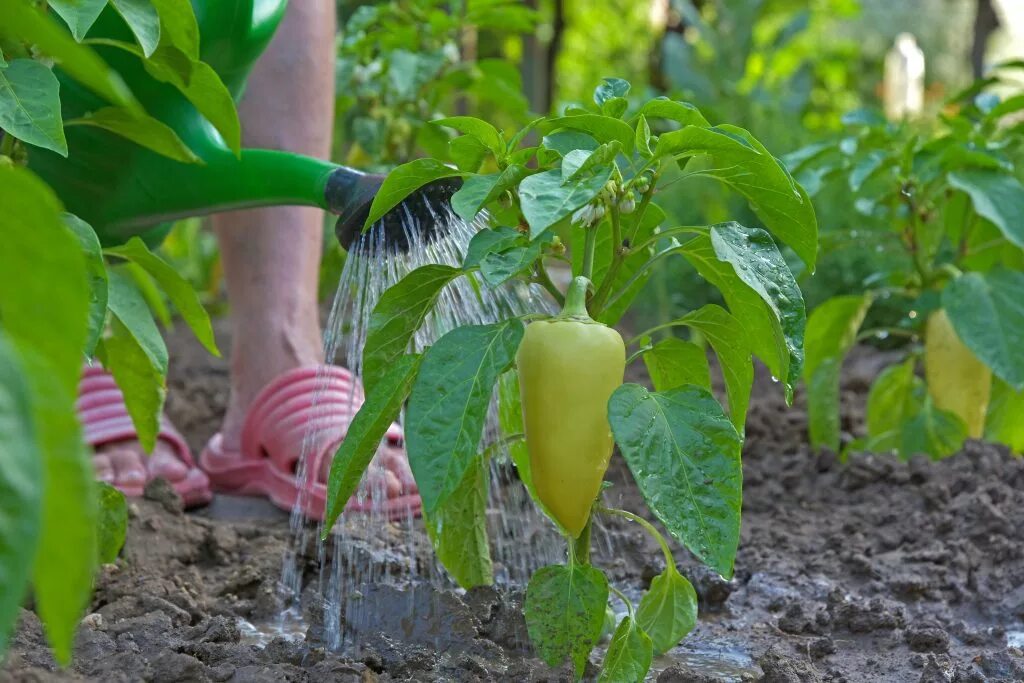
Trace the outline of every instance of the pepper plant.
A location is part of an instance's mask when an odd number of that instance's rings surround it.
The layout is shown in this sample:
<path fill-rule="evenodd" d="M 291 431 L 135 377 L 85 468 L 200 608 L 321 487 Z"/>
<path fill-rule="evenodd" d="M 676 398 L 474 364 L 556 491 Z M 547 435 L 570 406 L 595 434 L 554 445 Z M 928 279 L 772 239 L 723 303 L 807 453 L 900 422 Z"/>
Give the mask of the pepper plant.
<path fill-rule="evenodd" d="M 216 353 L 211 324 L 193 289 L 138 238 L 104 249 L 91 226 L 63 210 L 59 196 L 24 165 L 37 147 L 68 156 L 64 127 L 94 125 L 158 153 L 189 164 L 200 161 L 171 128 L 147 113 L 118 74 L 88 44 L 88 31 L 103 11 L 120 14 L 135 42 L 105 41 L 106 46 L 133 53 L 154 76 L 179 88 L 237 150 L 239 143 L 238 118 L 229 92 L 209 66 L 199 60 L 196 21 L 189 0 L 109 0 L 71 1 L 0 0 L 0 234 L 4 235 L 0 258 L 0 657 L 29 587 L 56 660 L 65 665 L 70 659 L 75 630 L 88 605 L 98 564 L 115 560 L 124 540 L 127 512 L 123 495 L 107 485 L 98 484 L 76 415 L 75 400 L 83 364 L 98 358 L 119 384 L 144 449 L 153 450 L 166 391 L 167 351 L 150 308 L 165 320 L 169 299 L 207 348 Z M 55 69 L 101 98 L 105 106 L 81 117 L 64 119 Z M 203 88 L 188 87 L 191 75 L 204 82 Z"/>
<path fill-rule="evenodd" d="M 742 436 L 753 376 L 752 357 L 759 357 L 790 392 L 802 372 L 805 313 L 801 294 L 776 238 L 813 269 L 818 231 L 810 199 L 775 157 L 745 130 L 725 124 L 713 126 L 690 104 L 659 97 L 627 113 L 628 82 L 608 78 L 594 93 L 594 106 L 536 120 L 511 136 L 480 119 L 460 115 L 433 122 L 461 134 L 450 145 L 458 150 L 467 136 L 486 149 L 486 157 L 454 154 L 455 167 L 430 158 L 412 161 L 391 172 L 372 204 L 367 227 L 418 188 L 441 178 L 461 177 L 462 187 L 452 198 L 452 210 L 468 221 L 487 209 L 491 224 L 470 241 L 462 267 L 426 264 L 384 292 L 371 317 L 363 359 L 367 399 L 338 450 L 330 474 L 325 537 L 352 494 L 386 430 L 406 403 L 406 446 L 437 557 L 463 587 L 492 583 L 492 571 L 485 521 L 488 461 L 496 447 L 480 443 L 492 394 L 498 394 L 503 438 L 525 487 L 568 539 L 567 563 L 538 569 L 528 585 L 525 606 L 529 634 L 540 656 L 553 667 L 570 659 L 578 678 L 601 634 L 610 593 L 625 603 L 628 614 L 616 627 L 600 677 L 610 681 L 642 681 L 654 654 L 673 648 L 695 625 L 698 611 L 694 589 L 678 570 L 667 540 L 636 512 L 604 507 L 599 495 L 613 445 L 617 444 L 650 510 L 670 534 L 721 576 L 732 577 L 740 530 Z M 480 287 L 497 287 L 514 278 L 542 285 L 564 308 L 558 316 L 534 315 L 453 329 L 421 353 L 409 353 L 411 339 L 447 283 L 469 277 Z M 590 529 L 595 515 L 617 516 L 637 523 L 656 537 L 667 565 L 635 608 L 590 561 Z M 614 329 L 658 263 L 676 254 L 684 258 L 721 291 L 727 307 L 709 304 L 624 341 Z M 725 223 L 708 226 L 668 226 L 656 200 L 680 186 L 660 182 L 665 170 L 682 166 L 684 182 L 722 182 L 747 199 L 764 227 Z M 699 334 L 717 354 L 726 388 L 725 406 L 712 395 L 709 364 L 703 347 L 674 336 L 654 337 L 678 326 Z M 565 296 L 548 276 L 547 265 L 556 260 L 571 262 L 574 279 Z M 622 383 L 624 366 L 643 360 L 655 387 Z M 654 137 L 651 121 L 669 130 Z"/>
<path fill-rule="evenodd" d="M 905 458 L 920 452 L 938 459 L 958 451 L 965 438 L 986 438 L 1024 449 L 1024 362 L 1018 348 L 1024 333 L 1024 319 L 1019 302 L 1024 293 L 1024 185 L 1020 183 L 1024 95 L 1002 100 L 990 90 L 999 83 L 998 75 L 978 82 L 952 100 L 940 120 L 917 125 L 888 123 L 876 114 L 860 111 L 847 116 L 848 130 L 839 140 L 814 145 L 792 154 L 792 169 L 815 192 L 825 194 L 838 186 L 853 202 L 856 235 L 876 252 L 878 265 L 861 294 L 836 296 L 816 308 L 808 321 L 805 373 L 811 444 L 839 449 L 839 369 L 846 352 L 858 341 L 896 337 L 909 341 L 902 361 L 885 369 L 874 382 L 867 397 L 866 436 L 846 448 L 895 451 Z M 1020 62 L 1003 68 L 1022 68 Z"/>

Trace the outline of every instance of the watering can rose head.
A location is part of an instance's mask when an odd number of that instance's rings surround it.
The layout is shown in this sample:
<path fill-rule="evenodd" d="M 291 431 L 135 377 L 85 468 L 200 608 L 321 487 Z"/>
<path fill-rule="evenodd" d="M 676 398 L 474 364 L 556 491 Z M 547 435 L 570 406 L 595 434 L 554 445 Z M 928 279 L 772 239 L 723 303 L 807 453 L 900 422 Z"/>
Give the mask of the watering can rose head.
<path fill-rule="evenodd" d="M 423 186 L 382 217 L 372 228 L 373 233 L 382 229 L 384 241 L 400 251 L 406 251 L 417 243 L 428 242 L 446 229 L 445 210 L 450 204 L 452 196 L 461 187 L 462 181 L 458 178 L 445 178 Z M 336 236 L 343 248 L 347 251 L 359 238 L 374 198 L 385 179 L 384 175 L 362 173 L 346 168 L 339 168 L 329 177 L 325 193 L 328 206 L 339 216 L 335 229 Z"/>

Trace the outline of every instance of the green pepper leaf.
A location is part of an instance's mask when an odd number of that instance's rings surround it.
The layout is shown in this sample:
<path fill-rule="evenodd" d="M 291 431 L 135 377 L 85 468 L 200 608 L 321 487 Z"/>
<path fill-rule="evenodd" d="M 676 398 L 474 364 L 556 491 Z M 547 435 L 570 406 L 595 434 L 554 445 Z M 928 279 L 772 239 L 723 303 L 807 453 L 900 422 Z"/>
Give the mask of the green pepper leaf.
<path fill-rule="evenodd" d="M 506 144 L 503 138 L 496 128 L 486 121 L 470 116 L 454 116 L 431 121 L 430 124 L 451 128 L 475 138 L 492 152 L 497 160 L 502 160 L 505 155 Z"/>
<path fill-rule="evenodd" d="M 660 655 L 675 647 L 696 626 L 698 614 L 698 602 L 696 593 L 691 583 L 672 566 L 667 566 L 665 570 L 652 580 L 650 588 L 643 596 L 636 614 L 637 621 L 653 642 L 654 652 Z"/>
<path fill-rule="evenodd" d="M 489 461 L 483 457 L 478 457 L 472 462 L 455 491 L 441 506 L 435 514 L 425 516 L 425 525 L 437 557 L 459 586 L 466 589 L 493 584 L 493 570 L 486 521 L 486 516 L 489 490 Z"/>
<path fill-rule="evenodd" d="M 485 228 L 475 234 L 468 245 L 463 265 L 463 269 L 470 269 L 479 266 L 484 257 L 492 253 L 504 251 L 523 243 L 524 235 L 513 228 L 506 226 L 498 226 L 493 228 Z"/>
<path fill-rule="evenodd" d="M 699 558 L 724 577 L 731 578 L 739 539 L 742 494 L 741 437 L 716 400 L 708 391 L 692 385 L 652 394 L 639 384 L 625 384 L 614 392 L 609 402 L 609 419 L 615 439 L 649 508 L 671 534 Z"/>
<path fill-rule="evenodd" d="M 421 158 L 396 167 L 389 174 L 375 196 L 363 228 L 364 232 L 383 216 L 422 186 L 439 179 L 465 175 L 462 171 L 450 167 L 435 159 Z"/>
<path fill-rule="evenodd" d="M 653 657 L 652 638 L 628 615 L 621 620 L 611 639 L 598 680 L 599 683 L 633 683 L 644 681 L 650 668 Z"/>
<path fill-rule="evenodd" d="M 936 408 L 930 397 L 926 397 L 921 411 L 905 425 L 901 433 L 900 450 L 905 458 L 918 453 L 924 453 L 935 459 L 941 459 L 957 452 L 967 437 L 967 428 L 961 419 L 952 413 Z"/>
<path fill-rule="evenodd" d="M 35 433 L 42 462 L 43 520 L 33 561 L 33 578 L 36 610 L 42 620 L 58 663 L 69 662 L 75 630 L 88 602 L 95 568 L 95 486 L 90 454 L 85 450 L 74 407 L 82 366 L 82 351 L 88 336 L 88 275 L 78 239 L 62 224 L 61 208 L 51 189 L 30 172 L 20 167 L 0 167 L 0 234 L 4 235 L 4 248 L 0 250 L 0 312 L 4 333 L 20 358 L 29 389 Z M 0 33 L 10 25 L 2 24 Z"/>
<path fill-rule="evenodd" d="M 1024 273 L 998 268 L 985 274 L 968 273 L 949 282 L 942 294 L 942 303 L 958 336 L 973 354 L 992 369 L 993 373 L 1018 391 L 1024 390 L 1024 354 L 1020 353 L 1024 340 L 1024 311 L 1019 303 L 1024 299 Z"/>
<path fill-rule="evenodd" d="M 112 269 L 109 273 L 109 307 L 112 315 L 110 336 L 103 340 L 100 347 L 103 365 L 113 376 L 124 397 L 127 410 L 138 433 L 139 442 L 147 453 L 151 453 L 155 445 L 159 427 L 159 419 L 166 395 L 166 378 L 168 359 L 167 349 L 145 301 L 142 296 L 126 275 Z"/>
<path fill-rule="evenodd" d="M 43 502 L 43 459 L 34 421 L 28 380 L 16 351 L 0 329 L 0 526 L 3 530 L 3 541 L 0 545 L 0 583 L 4 588 L 0 593 L 0 653 L 5 652 L 8 636 L 15 623 L 26 592 L 41 529 Z"/>
<path fill-rule="evenodd" d="M 527 177 L 519 185 L 520 202 L 523 214 L 529 224 L 531 238 L 537 238 L 553 225 L 584 205 L 597 196 L 611 176 L 612 169 L 609 165 L 592 175 L 569 184 L 562 184 L 562 169 L 553 169 Z"/>
<path fill-rule="evenodd" d="M 888 367 L 873 381 L 868 395 L 866 407 L 866 426 L 872 449 L 883 450 L 897 450 L 900 446 L 900 435 L 908 422 L 921 411 L 925 391 L 924 382 L 914 374 L 916 359 L 912 357 L 902 363 Z"/>
<path fill-rule="evenodd" d="M 459 327 L 447 333 L 425 352 L 423 364 L 411 393 L 407 410 L 407 450 L 426 513 L 434 516 L 459 486 L 477 454 L 490 399 L 498 376 L 511 366 L 524 332 L 523 325 L 517 318 L 495 324 Z"/>
<path fill-rule="evenodd" d="M 682 252 L 702 276 L 721 291 L 733 315 L 744 323 L 752 350 L 769 368 L 773 374 L 785 381 L 788 396 L 800 375 L 803 359 L 803 340 L 806 323 L 805 307 L 800 289 L 786 262 L 769 234 L 763 230 L 731 222 L 712 226 L 708 235 L 698 235 L 684 245 Z"/>
<path fill-rule="evenodd" d="M 191 2 L 184 2 L 180 0 L 152 0 L 152 4 L 156 7 L 160 20 L 160 36 L 161 44 L 178 49 L 191 60 L 199 60 L 199 30 Z"/>
<path fill-rule="evenodd" d="M 107 272 L 101 246 L 95 231 L 86 223 L 73 214 L 65 213 L 63 219 L 65 224 L 77 237 L 86 261 L 89 278 L 90 305 L 89 310 L 88 337 L 82 353 L 87 357 L 91 357 L 104 328 L 107 310 L 108 290 Z"/>
<path fill-rule="evenodd" d="M 640 114 L 648 119 L 659 118 L 675 121 L 685 126 L 695 126 L 708 127 L 709 123 L 695 106 L 688 103 L 675 101 L 662 97 L 648 101 L 640 110 Z"/>
<path fill-rule="evenodd" d="M 125 107 L 105 107 L 89 113 L 83 117 L 66 121 L 64 126 L 85 125 L 104 129 L 169 158 L 183 163 L 201 163 L 201 161 L 170 127 L 158 120 L 145 114 L 141 114 Z"/>
<path fill-rule="evenodd" d="M 644 354 L 643 359 L 656 391 L 664 391 L 687 384 L 691 384 L 707 389 L 711 388 L 710 370 L 705 350 L 697 345 L 675 337 L 670 337 L 660 341 Z"/>
<path fill-rule="evenodd" d="M 1009 241 L 1019 247 L 1024 247 L 1024 187 L 1017 178 L 1009 174 L 990 170 L 974 169 L 963 169 L 949 173 L 948 178 L 950 186 L 968 194 L 978 215 L 992 222 Z"/>
<path fill-rule="evenodd" d="M 203 346 L 214 356 L 220 356 L 210 319 L 197 294 L 190 285 L 171 265 L 149 250 L 145 243 L 139 237 L 133 237 L 123 245 L 107 249 L 105 253 L 129 260 L 136 264 L 152 277 L 167 296 Z"/>
<path fill-rule="evenodd" d="M 126 499 L 123 493 L 112 486 L 103 482 L 97 482 L 98 494 L 98 529 L 97 536 L 98 558 L 100 563 L 107 564 L 115 562 L 124 544 L 126 538 L 128 522 L 128 515 Z"/>
<path fill-rule="evenodd" d="M 742 432 L 748 407 L 753 377 L 753 368 L 750 348 L 742 324 L 727 311 L 714 304 L 709 304 L 678 319 L 674 324 L 685 325 L 702 334 L 707 340 L 718 357 L 726 387 L 730 416 L 735 427 Z"/>
<path fill-rule="evenodd" d="M 827 446 L 835 451 L 839 450 L 839 373 L 843 359 L 855 342 L 857 333 L 872 302 L 871 295 L 849 295 L 835 297 L 818 306 L 809 317 L 806 329 L 804 378 L 807 385 L 810 439 L 813 447 Z"/>
<path fill-rule="evenodd" d="M 622 151 L 621 144 L 616 140 L 603 144 L 593 151 L 576 150 L 564 156 L 562 166 L 563 183 L 569 183 L 582 177 L 589 172 L 601 172 L 603 167 L 613 164 L 616 158 Z"/>
<path fill-rule="evenodd" d="M 384 292 L 372 312 L 368 325 L 362 360 L 362 379 L 367 393 L 372 393 L 378 383 L 392 365 L 407 352 L 410 342 L 433 307 L 442 289 L 464 271 L 440 264 L 428 264 L 415 270 Z"/>
<path fill-rule="evenodd" d="M 6 68 L 0 69 L 0 128 L 25 143 L 50 150 L 67 158 L 68 150 L 62 123 L 58 81 L 52 70 L 40 62 L 29 59 L 14 59 Z"/>
<path fill-rule="evenodd" d="M 363 475 L 377 451 L 391 424 L 398 418 L 403 403 L 408 396 L 421 364 L 422 356 L 412 354 L 401 356 L 389 364 L 387 371 L 367 394 L 367 398 L 350 423 L 345 438 L 338 447 L 331 464 L 327 487 L 327 503 L 321 539 L 326 539 L 351 496 L 356 492 Z"/>
<path fill-rule="evenodd" d="M 1024 392 L 1015 392 L 1011 386 L 997 376 L 993 381 L 985 428 L 985 438 L 994 441 L 1005 444 L 1018 453 L 1024 451 L 1024 420 L 1019 419 L 1024 412 Z"/>
<path fill-rule="evenodd" d="M 160 18 L 155 8 L 150 0 L 110 0 L 110 3 L 122 17 L 128 25 L 143 51 L 144 55 L 148 57 L 155 51 L 160 41 Z"/>
<path fill-rule="evenodd" d="M 596 567 L 577 564 L 569 565 L 550 565 L 537 570 L 531 577 L 526 594 L 524 609 L 529 636 L 541 659 L 551 666 L 559 666 L 567 659 L 572 659 L 577 681 L 582 677 L 590 653 L 600 637 L 608 598 L 608 584 L 605 575 Z"/>
<path fill-rule="evenodd" d="M 636 126 L 635 143 L 636 148 L 639 154 L 646 159 L 650 159 L 653 155 L 650 145 L 651 131 L 647 120 L 645 116 L 641 114 L 638 118 Z"/>
<path fill-rule="evenodd" d="M 472 222 L 475 217 L 487 204 L 500 198 L 505 192 L 518 186 L 521 181 L 533 172 L 520 164 L 511 164 L 502 172 L 491 174 L 469 176 L 459 190 L 452 196 L 451 205 L 454 212 L 468 222 Z"/>
<path fill-rule="evenodd" d="M 599 145 L 598 141 L 588 134 L 573 130 L 562 130 L 545 135 L 542 139 L 542 144 L 544 148 L 551 150 L 563 157 L 576 150 L 595 150 Z"/>
<path fill-rule="evenodd" d="M 48 5 L 68 26 L 75 40 L 80 41 L 85 37 L 87 33 L 108 3 L 108 0 L 49 0 Z"/>
<path fill-rule="evenodd" d="M 595 90 L 593 95 L 595 104 L 601 106 L 610 100 L 617 98 L 622 98 L 626 97 L 630 90 L 631 85 L 628 81 L 618 78 L 604 78 L 602 83 Z"/>
<path fill-rule="evenodd" d="M 563 129 L 573 130 L 585 133 L 591 136 L 599 143 L 605 143 L 617 141 L 621 144 L 623 152 L 628 155 L 632 153 L 635 132 L 629 125 L 617 118 L 589 113 L 579 115 L 559 117 L 551 119 L 545 124 L 548 130 Z"/>

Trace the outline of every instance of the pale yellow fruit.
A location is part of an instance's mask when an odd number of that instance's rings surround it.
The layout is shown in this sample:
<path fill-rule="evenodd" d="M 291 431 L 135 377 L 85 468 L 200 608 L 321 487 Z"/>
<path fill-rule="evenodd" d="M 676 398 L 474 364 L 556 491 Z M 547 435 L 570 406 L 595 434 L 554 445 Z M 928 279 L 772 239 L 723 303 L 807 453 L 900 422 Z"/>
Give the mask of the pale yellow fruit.
<path fill-rule="evenodd" d="M 926 324 L 924 366 L 929 395 L 937 407 L 957 415 L 967 426 L 968 437 L 979 438 L 983 435 L 986 414 L 990 396 L 992 375 L 990 369 L 984 364 L 965 346 L 957 335 L 944 310 L 938 310 L 930 316 Z"/>

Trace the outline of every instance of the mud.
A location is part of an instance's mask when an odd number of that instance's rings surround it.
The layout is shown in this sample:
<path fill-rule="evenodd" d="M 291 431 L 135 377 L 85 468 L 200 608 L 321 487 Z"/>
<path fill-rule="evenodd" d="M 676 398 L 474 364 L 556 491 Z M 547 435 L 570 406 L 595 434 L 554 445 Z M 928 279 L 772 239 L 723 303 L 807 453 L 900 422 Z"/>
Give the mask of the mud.
<path fill-rule="evenodd" d="M 649 680 L 672 683 L 762 680 L 777 683 L 884 681 L 959 682 L 1024 680 L 1024 528 L 1019 522 L 1024 503 L 1024 462 L 999 447 L 971 441 L 959 454 L 940 463 L 917 458 L 905 463 L 884 455 L 854 454 L 844 464 L 835 454 L 808 449 L 802 404 L 786 409 L 777 387 L 761 377 L 751 407 L 744 458 L 744 524 L 735 577 L 729 582 L 700 567 L 684 549 L 675 551 L 682 571 L 695 583 L 701 602 L 701 624 L 678 648 L 657 660 Z M 118 562 L 102 569 L 90 612 L 80 627 L 72 669 L 58 671 L 47 650 L 37 617 L 25 609 L 0 681 L 111 681 L 571 681 L 568 671 L 552 671 L 530 655 L 516 589 L 457 591 L 426 585 L 380 586 L 363 597 L 379 606 L 372 623 L 362 629 L 358 655 L 327 653 L 315 616 L 300 633 L 273 632 L 280 608 L 277 584 L 288 535 L 288 516 L 256 500 L 221 498 L 205 510 L 184 514 L 168 488 L 157 483 L 132 505 L 128 542 Z M 226 367 L 177 339 L 169 411 L 196 449 L 215 428 L 226 399 Z M 607 520 L 595 538 L 596 561 L 620 588 L 636 594 L 661 570 L 662 557 L 653 542 L 626 521 Z M 860 351 L 844 371 L 844 426 L 854 438 L 867 385 L 888 358 L 875 351 Z M 352 534 L 367 561 L 394 561 L 379 550 L 383 535 L 422 534 L 393 526 Z M 622 465 L 612 468 L 611 502 L 640 512 L 644 508 Z M 316 585 L 315 550 L 309 548 L 302 568 Z M 312 616 L 319 596 L 311 588 L 303 601 Z"/>

